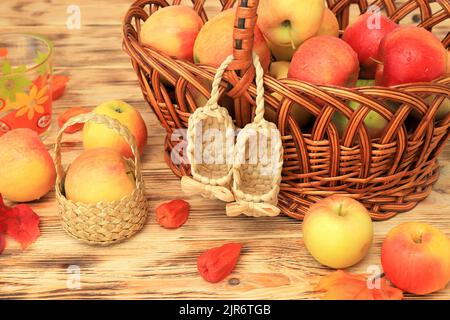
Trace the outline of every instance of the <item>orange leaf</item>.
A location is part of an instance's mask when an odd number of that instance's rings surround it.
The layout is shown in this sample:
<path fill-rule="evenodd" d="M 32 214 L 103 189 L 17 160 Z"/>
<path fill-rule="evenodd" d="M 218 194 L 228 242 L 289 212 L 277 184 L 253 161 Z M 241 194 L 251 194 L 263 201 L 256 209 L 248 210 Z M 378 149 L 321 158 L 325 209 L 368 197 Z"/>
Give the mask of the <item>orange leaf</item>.
<path fill-rule="evenodd" d="M 60 98 L 63 94 L 65 90 L 67 82 L 69 81 L 69 77 L 61 75 L 53 75 L 52 86 L 52 95 L 53 101 L 54 101 Z"/>
<path fill-rule="evenodd" d="M 58 118 L 58 124 L 61 129 L 65 123 L 72 118 L 76 116 L 90 112 L 90 109 L 85 108 L 81 107 L 73 107 L 63 112 Z M 84 124 L 80 123 L 79 123 L 68 127 L 65 131 L 65 133 L 73 134 L 74 133 L 83 129 Z"/>
<path fill-rule="evenodd" d="M 381 283 L 381 289 L 379 290 L 375 290 L 374 292 L 374 296 L 375 300 L 401 300 L 403 299 L 403 295 L 402 291 L 389 285 L 386 281 L 386 279 L 382 278 L 384 279 L 380 279 Z"/>
<path fill-rule="evenodd" d="M 326 292 L 322 298 L 322 299 L 329 300 L 399 300 L 403 299 L 403 295 L 402 291 L 387 284 L 386 279 L 380 279 L 378 288 L 372 288 L 367 285 L 368 281 L 368 276 L 348 273 L 342 270 L 338 270 L 322 278 L 314 290 Z"/>
<path fill-rule="evenodd" d="M 8 49 L 6 48 L 2 48 L 4 47 L 0 48 L 0 57 L 6 57 L 8 54 Z"/>

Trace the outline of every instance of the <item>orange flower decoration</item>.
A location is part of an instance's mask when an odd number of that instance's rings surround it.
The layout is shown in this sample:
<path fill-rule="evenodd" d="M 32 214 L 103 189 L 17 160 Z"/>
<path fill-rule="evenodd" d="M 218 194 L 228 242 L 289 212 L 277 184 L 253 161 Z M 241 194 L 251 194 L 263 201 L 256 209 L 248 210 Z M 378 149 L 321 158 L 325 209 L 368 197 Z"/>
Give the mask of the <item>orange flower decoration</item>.
<path fill-rule="evenodd" d="M 45 110 L 43 104 L 49 99 L 48 92 L 48 86 L 44 86 L 44 87 L 40 89 L 35 85 L 33 85 L 28 95 L 25 93 L 17 93 L 15 102 L 11 103 L 11 108 L 19 110 L 16 113 L 16 117 L 20 117 L 26 114 L 29 120 L 32 120 L 35 114 L 35 113 L 42 114 Z"/>
<path fill-rule="evenodd" d="M 6 106 L 6 101 L 4 99 L 0 98 L 0 111 L 2 111 Z"/>

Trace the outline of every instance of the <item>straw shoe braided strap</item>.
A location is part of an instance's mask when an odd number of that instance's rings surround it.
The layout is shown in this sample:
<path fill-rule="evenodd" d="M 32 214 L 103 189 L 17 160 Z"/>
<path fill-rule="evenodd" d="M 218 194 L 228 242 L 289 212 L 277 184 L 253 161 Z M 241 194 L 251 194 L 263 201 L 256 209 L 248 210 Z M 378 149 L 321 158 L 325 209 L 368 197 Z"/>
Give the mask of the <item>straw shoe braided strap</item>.
<path fill-rule="evenodd" d="M 128 129 L 116 120 L 109 117 L 92 113 L 89 113 L 72 118 L 62 127 L 57 136 L 55 147 L 55 163 L 57 172 L 56 191 L 56 197 L 62 221 L 63 228 L 71 236 L 86 243 L 94 245 L 108 245 L 122 241 L 132 236 L 142 229 L 146 221 L 148 208 L 147 201 L 144 194 L 144 184 L 141 172 L 140 155 L 134 137 Z M 136 183 L 136 188 L 131 194 L 117 201 L 111 202 L 101 202 L 94 204 L 88 204 L 77 202 L 73 202 L 65 197 L 64 184 L 65 172 L 61 163 L 61 141 L 65 129 L 72 125 L 79 123 L 85 123 L 89 121 L 104 125 L 120 134 L 130 144 L 134 157 L 134 162 L 130 159 L 126 160 L 133 171 Z"/>
<path fill-rule="evenodd" d="M 280 209 L 276 207 L 278 200 L 278 195 L 280 188 L 281 178 L 281 174 L 283 163 L 283 150 L 281 136 L 275 124 L 264 119 L 264 95 L 263 78 L 264 72 L 262 68 L 257 55 L 253 52 L 253 61 L 256 72 L 256 77 L 255 79 L 257 88 L 255 116 L 253 122 L 245 126 L 238 136 L 235 148 L 235 154 L 233 170 L 233 181 L 232 190 L 236 198 L 236 202 L 226 205 L 226 211 L 228 216 L 237 216 L 243 214 L 254 217 L 271 216 L 276 216 L 280 214 Z"/>
<path fill-rule="evenodd" d="M 182 189 L 185 193 L 190 195 L 199 194 L 206 198 L 214 199 L 218 199 L 225 202 L 230 202 L 234 200 L 233 194 L 230 190 L 232 174 L 233 157 L 234 153 L 235 131 L 233 122 L 226 108 L 221 107 L 217 104 L 220 96 L 219 88 L 224 73 L 228 66 L 234 59 L 232 55 L 227 57 L 217 71 L 212 86 L 211 96 L 205 106 L 197 109 L 189 118 L 188 122 L 187 137 L 188 142 L 187 151 L 187 155 L 191 168 L 192 178 L 184 175 L 181 180 L 181 185 Z"/>

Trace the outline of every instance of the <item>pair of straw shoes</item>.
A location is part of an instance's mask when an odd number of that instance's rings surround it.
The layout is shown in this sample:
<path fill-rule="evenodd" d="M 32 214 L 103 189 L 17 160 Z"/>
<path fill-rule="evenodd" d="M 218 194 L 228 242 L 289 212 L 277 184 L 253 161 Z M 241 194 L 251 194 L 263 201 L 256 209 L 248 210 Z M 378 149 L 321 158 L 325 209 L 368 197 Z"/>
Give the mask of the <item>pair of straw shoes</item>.
<path fill-rule="evenodd" d="M 205 106 L 197 109 L 189 118 L 187 134 L 187 157 L 190 163 L 192 177 L 184 176 L 181 181 L 182 190 L 189 195 L 199 194 L 206 198 L 218 199 L 227 203 L 226 212 L 228 216 L 238 216 L 242 214 L 255 217 L 279 215 L 280 211 L 277 207 L 283 161 L 283 153 L 281 137 L 277 127 L 264 119 L 264 104 L 263 71 L 257 55 L 253 53 L 253 62 L 255 66 L 257 90 L 255 116 L 253 122 L 245 126 L 239 133 L 235 142 L 235 129 L 233 121 L 228 113 L 227 109 L 218 105 L 219 95 L 219 87 L 224 73 L 229 64 L 233 61 L 233 56 L 229 56 L 218 69 L 212 85 L 211 97 Z"/>

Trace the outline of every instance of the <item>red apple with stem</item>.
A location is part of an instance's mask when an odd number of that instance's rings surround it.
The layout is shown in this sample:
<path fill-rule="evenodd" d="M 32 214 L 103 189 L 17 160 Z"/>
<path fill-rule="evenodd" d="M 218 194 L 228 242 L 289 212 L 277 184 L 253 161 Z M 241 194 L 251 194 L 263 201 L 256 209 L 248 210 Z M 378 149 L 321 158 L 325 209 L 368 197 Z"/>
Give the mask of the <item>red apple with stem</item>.
<path fill-rule="evenodd" d="M 404 291 L 416 294 L 428 294 L 445 288 L 450 279 L 450 241 L 448 237 L 435 227 L 425 223 L 408 222 L 400 225 L 394 228 L 390 231 L 385 239 L 382 247 L 381 260 L 383 268 L 387 278 L 397 287 Z"/>
<path fill-rule="evenodd" d="M 367 79 L 372 79 L 374 78 L 377 65 L 375 60 L 378 55 L 379 47 L 380 43 L 385 36 L 395 29 L 399 27 L 399 25 L 379 13 L 366 13 L 357 18 L 358 19 L 345 29 L 343 36 L 343 40 L 349 44 L 358 55 L 361 69 L 360 78 Z"/>

